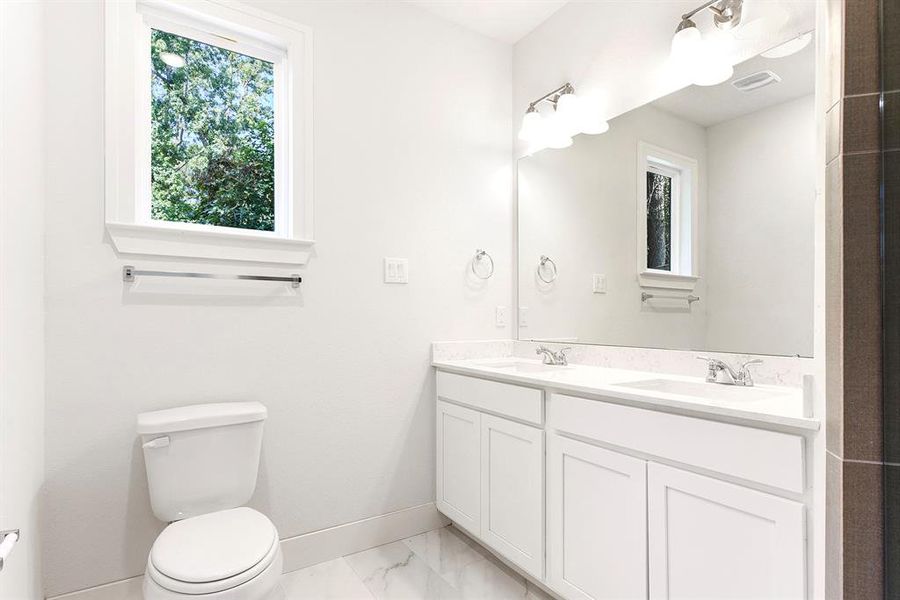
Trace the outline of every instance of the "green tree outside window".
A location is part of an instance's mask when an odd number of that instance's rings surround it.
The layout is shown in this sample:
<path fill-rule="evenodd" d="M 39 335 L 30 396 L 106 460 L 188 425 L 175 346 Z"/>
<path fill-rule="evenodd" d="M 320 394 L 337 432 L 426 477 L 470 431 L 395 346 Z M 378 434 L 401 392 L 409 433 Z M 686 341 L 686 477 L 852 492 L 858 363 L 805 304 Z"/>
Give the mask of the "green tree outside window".
<path fill-rule="evenodd" d="M 162 31 L 152 29 L 151 42 L 152 79 L 151 92 L 152 137 L 151 146 L 151 216 L 158 220 L 268 231 L 275 230 L 274 107 L 274 65 L 266 61 Z M 173 61 L 169 55 L 182 58 Z"/>

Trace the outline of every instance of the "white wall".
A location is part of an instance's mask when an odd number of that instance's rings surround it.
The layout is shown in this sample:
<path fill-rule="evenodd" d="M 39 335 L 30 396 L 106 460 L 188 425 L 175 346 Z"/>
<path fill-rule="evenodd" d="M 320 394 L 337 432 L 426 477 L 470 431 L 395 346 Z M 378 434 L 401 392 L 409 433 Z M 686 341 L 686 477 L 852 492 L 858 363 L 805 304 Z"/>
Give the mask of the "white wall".
<path fill-rule="evenodd" d="M 431 501 L 434 487 L 433 377 L 429 365 L 431 340 L 509 337 L 510 329 L 494 327 L 494 306 L 510 304 L 512 210 L 510 160 L 511 49 L 406 5 L 363 2 L 272 2 L 257 5 L 315 29 L 315 165 L 316 255 L 305 270 L 300 299 L 124 293 L 120 275 L 121 265 L 187 266 L 118 257 L 104 239 L 102 210 L 101 13 L 99 2 L 55 3 L 49 11 L 50 139 L 47 220 L 47 385 L 46 585 L 49 596 L 140 574 L 159 524 L 149 510 L 143 462 L 133 429 L 137 412 L 199 402 L 225 400 L 259 400 L 269 407 L 259 484 L 252 505 L 270 515 L 283 538 Z M 498 264 L 494 277 L 481 287 L 467 280 L 468 261 L 478 246 L 489 250 Z M 386 285 L 381 282 L 383 256 L 409 257 L 410 284 Z"/>
<path fill-rule="evenodd" d="M 814 95 L 809 95 L 712 126 L 708 130 L 708 197 L 712 199 L 708 209 L 708 254 L 706 263 L 708 332 L 705 347 L 755 353 L 813 356 L 814 234 L 814 215 L 816 179 L 816 117 Z"/>
<path fill-rule="evenodd" d="M 519 328 L 519 339 L 565 339 L 587 343 L 684 349 L 705 347 L 706 320 L 704 303 L 657 301 L 642 303 L 637 274 L 637 144 L 642 141 L 698 160 L 700 185 L 698 190 L 699 230 L 705 232 L 707 152 L 706 128 L 646 105 L 614 119 L 607 134 L 592 136 L 579 135 L 569 148 L 558 150 L 547 149 L 518 161 L 519 224 L 519 283 L 520 305 L 527 308 L 528 324 Z M 559 276 L 551 286 L 540 281 L 535 274 L 540 255 L 548 255 L 558 264 Z M 607 276 L 607 293 L 598 295 L 592 292 L 592 274 Z M 701 233 L 699 249 L 699 267 L 703 273 L 706 241 Z M 705 279 L 701 279 L 693 293 L 705 299 Z"/>
<path fill-rule="evenodd" d="M 43 122 L 44 74 L 43 31 L 44 5 L 39 2 L 0 2 L 0 529 L 20 528 L 21 537 L 0 576 L 0 598 L 22 600 L 42 598 L 40 571 L 40 489 L 43 479 L 44 455 L 44 178 L 44 127 Z"/>

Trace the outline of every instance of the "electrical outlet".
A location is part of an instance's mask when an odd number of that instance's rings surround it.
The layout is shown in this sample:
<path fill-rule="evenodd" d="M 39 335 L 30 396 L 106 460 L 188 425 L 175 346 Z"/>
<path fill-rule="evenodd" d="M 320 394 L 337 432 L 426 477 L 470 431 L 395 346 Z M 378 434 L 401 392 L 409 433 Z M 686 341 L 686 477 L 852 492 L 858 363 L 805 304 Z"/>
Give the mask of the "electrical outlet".
<path fill-rule="evenodd" d="M 394 258 L 384 257 L 384 283 L 396 283 L 403 284 L 408 283 L 408 259 L 404 258 Z"/>
<path fill-rule="evenodd" d="M 605 274 L 593 274 L 592 285 L 593 293 L 598 293 L 605 294 L 607 291 L 607 280 Z"/>
<path fill-rule="evenodd" d="M 503 327 L 507 326 L 508 320 L 508 307 L 504 306 L 497 306 L 495 313 L 495 325 L 498 327 Z"/>
<path fill-rule="evenodd" d="M 520 306 L 519 309 L 519 327 L 528 327 L 528 307 Z"/>

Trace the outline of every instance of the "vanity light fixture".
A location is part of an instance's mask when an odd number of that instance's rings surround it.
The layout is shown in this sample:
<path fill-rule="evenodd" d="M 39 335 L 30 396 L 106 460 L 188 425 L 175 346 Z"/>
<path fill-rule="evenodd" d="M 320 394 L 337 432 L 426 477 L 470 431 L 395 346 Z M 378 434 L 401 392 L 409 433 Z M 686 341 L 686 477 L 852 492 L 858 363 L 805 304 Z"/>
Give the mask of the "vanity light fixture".
<path fill-rule="evenodd" d="M 723 32 L 736 28 L 741 22 L 743 11 L 743 0 L 712 0 L 683 15 L 672 39 L 670 59 L 674 67 L 687 73 L 692 83 L 703 86 L 715 85 L 729 79 L 733 74 L 733 67 L 725 51 L 714 47 L 714 42 L 703 37 L 692 17 L 704 10 L 708 10 L 713 13 L 713 21 L 716 28 Z"/>
<path fill-rule="evenodd" d="M 564 148 L 572 145 L 572 136 L 582 133 L 591 135 L 603 133 L 608 130 L 609 125 L 585 99 L 576 95 L 574 86 L 568 82 L 530 103 L 524 116 L 518 138 L 529 143 L 531 152 L 546 148 Z M 546 115 L 541 113 L 540 108 L 543 102 L 550 106 Z"/>

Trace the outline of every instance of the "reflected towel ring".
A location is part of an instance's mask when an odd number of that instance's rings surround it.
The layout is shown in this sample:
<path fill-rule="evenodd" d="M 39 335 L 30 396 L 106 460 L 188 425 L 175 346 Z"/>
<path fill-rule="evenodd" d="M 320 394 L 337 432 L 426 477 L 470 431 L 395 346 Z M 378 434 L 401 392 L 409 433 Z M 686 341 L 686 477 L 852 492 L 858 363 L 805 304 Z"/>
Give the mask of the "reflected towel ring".
<path fill-rule="evenodd" d="M 470 264 L 471 269 L 474 275 L 480 279 L 485 280 L 489 279 L 494 274 L 494 262 L 492 258 L 485 250 L 477 249 L 475 254 Z M 488 272 L 485 274 L 481 274 L 476 268 L 476 263 L 480 263 L 484 261 L 486 258 L 489 264 Z"/>
<path fill-rule="evenodd" d="M 554 261 L 546 255 L 542 255 L 540 258 L 540 262 L 537 271 L 538 277 L 545 283 L 552 283 L 557 279 L 558 273 L 557 267 Z M 542 270 L 549 264 L 552 268 L 552 276 L 548 279 L 542 274 Z"/>

